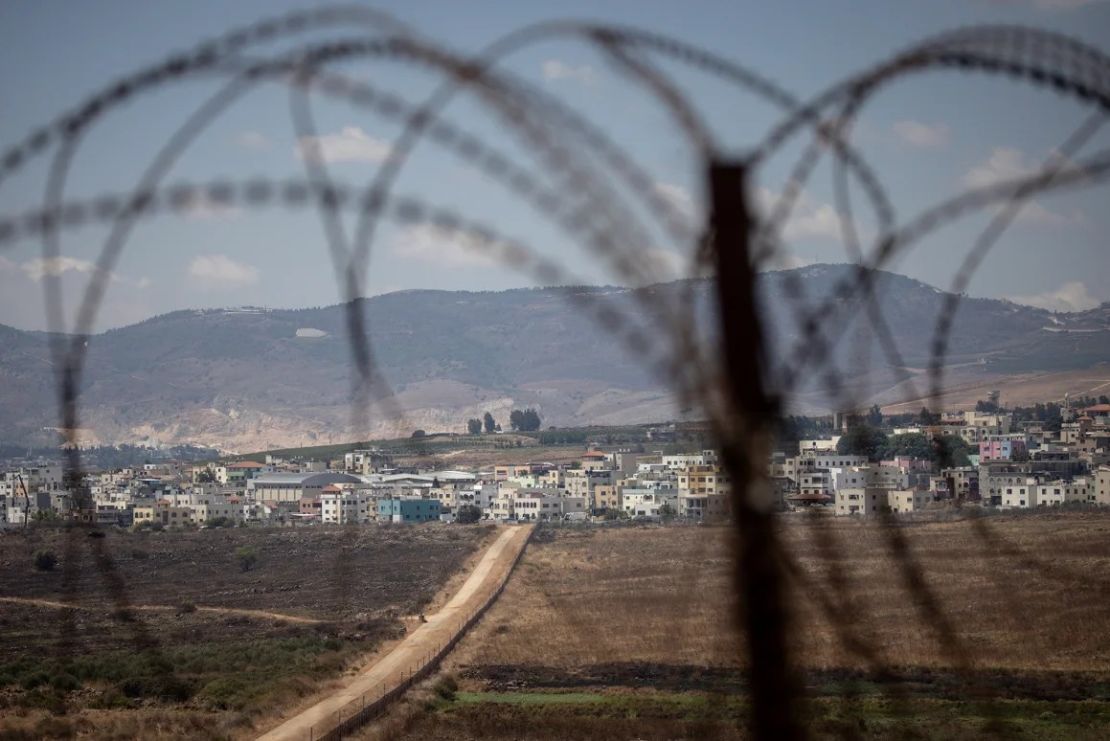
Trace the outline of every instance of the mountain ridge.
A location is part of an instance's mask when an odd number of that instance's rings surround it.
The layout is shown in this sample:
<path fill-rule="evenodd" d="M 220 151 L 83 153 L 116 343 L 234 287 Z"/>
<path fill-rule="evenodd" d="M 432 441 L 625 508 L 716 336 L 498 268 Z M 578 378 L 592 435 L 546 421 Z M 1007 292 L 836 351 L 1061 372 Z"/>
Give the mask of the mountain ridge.
<path fill-rule="evenodd" d="M 481 291 L 407 290 L 356 300 L 369 326 L 377 362 L 406 413 L 404 420 L 386 420 L 373 408 L 370 429 L 351 429 L 351 361 L 346 339 L 346 304 L 295 309 L 244 307 L 174 311 L 91 336 L 82 388 L 82 439 L 89 442 L 195 443 L 233 450 L 336 442 L 377 435 L 409 434 L 414 428 L 463 430 L 466 419 L 491 411 L 500 419 L 515 407 L 536 406 L 547 425 L 622 424 L 680 418 L 687 413 L 640 359 L 630 357 L 599 322 L 573 304 L 587 295 L 622 314 L 633 327 L 658 334 L 655 319 L 644 308 L 691 296 L 700 336 L 713 337 L 713 298 L 707 280 L 697 279 L 642 287 L 576 286 Z M 981 375 L 1083 369 L 1110 362 L 1110 302 L 1084 312 L 1058 313 L 995 299 L 963 298 L 953 324 L 948 365 Z M 932 326 L 948 293 L 919 281 L 882 270 L 875 275 L 875 294 L 904 360 L 898 365 L 887 358 L 863 319 L 831 319 L 839 334 L 832 353 L 859 402 L 888 398 L 927 367 Z M 0 441 L 48 444 L 57 439 L 54 382 L 46 333 L 0 326 L 0 420 Z M 819 265 L 760 274 L 761 311 L 773 358 L 785 359 L 800 342 L 783 284 L 787 276 L 798 277 L 806 303 L 817 302 L 856 267 L 849 265 Z M 835 404 L 815 381 L 804 385 L 794 400 L 799 411 L 819 411 Z M 856 306 L 850 299 L 835 306 L 846 318 Z"/>

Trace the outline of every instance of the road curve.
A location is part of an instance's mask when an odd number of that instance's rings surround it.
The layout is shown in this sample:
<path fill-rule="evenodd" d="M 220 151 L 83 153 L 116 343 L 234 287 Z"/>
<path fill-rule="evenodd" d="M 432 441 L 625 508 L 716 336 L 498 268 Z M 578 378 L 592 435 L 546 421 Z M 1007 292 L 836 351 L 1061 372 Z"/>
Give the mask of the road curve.
<path fill-rule="evenodd" d="M 302 741 L 326 736 L 342 723 L 380 699 L 403 688 L 417 675 L 441 658 L 444 651 L 454 643 L 470 624 L 472 617 L 484 609 L 496 598 L 525 546 L 534 526 L 506 526 L 460 588 L 440 611 L 430 616 L 388 654 L 354 678 L 343 688 L 259 737 L 259 741 Z"/>

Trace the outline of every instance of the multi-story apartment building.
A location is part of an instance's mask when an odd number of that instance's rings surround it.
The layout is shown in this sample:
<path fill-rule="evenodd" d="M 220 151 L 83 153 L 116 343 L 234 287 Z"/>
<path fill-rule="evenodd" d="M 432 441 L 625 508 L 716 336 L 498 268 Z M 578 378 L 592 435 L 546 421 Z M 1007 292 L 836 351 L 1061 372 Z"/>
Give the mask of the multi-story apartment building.
<path fill-rule="evenodd" d="M 1110 466 L 1099 466 L 1095 475 L 1094 494 L 1094 502 L 1101 505 L 1110 505 Z"/>
<path fill-rule="evenodd" d="M 1024 434 L 1019 433 L 1011 435 L 988 435 L 979 442 L 979 452 L 980 462 L 1001 461 L 1013 460 L 1027 453 L 1027 444 Z"/>
<path fill-rule="evenodd" d="M 727 473 L 717 464 L 690 465 L 677 471 L 679 514 L 685 517 L 698 520 L 726 518 L 730 510 L 731 483 Z"/>
<path fill-rule="evenodd" d="M 858 515 L 865 516 L 875 514 L 888 508 L 888 489 L 875 487 L 844 487 L 835 491 L 834 500 L 834 510 L 836 515 Z"/>
<path fill-rule="evenodd" d="M 993 506 L 1000 506 L 1002 502 L 1002 497 L 1007 488 L 1011 489 L 1018 487 L 1026 486 L 1026 481 L 1031 474 L 1031 466 L 1027 463 L 1008 463 L 992 462 L 979 465 L 979 488 L 980 498 L 983 503 Z"/>
<path fill-rule="evenodd" d="M 810 501 L 816 501 L 820 500 L 831 501 L 833 497 L 834 489 L 832 481 L 832 474 L 827 470 L 810 470 L 801 472 L 798 483 L 798 495 L 803 499 Z"/>
<path fill-rule="evenodd" d="M 979 498 L 979 468 L 972 466 L 955 467 L 942 470 L 941 475 L 945 478 L 949 495 L 957 501 L 971 501 Z"/>
<path fill-rule="evenodd" d="M 381 471 L 391 466 L 391 460 L 389 456 L 377 449 L 360 449 L 344 454 L 344 470 L 353 473 L 367 475 Z"/>
<path fill-rule="evenodd" d="M 319 498 L 320 504 L 320 521 L 325 524 L 358 524 L 367 522 L 376 517 L 377 510 L 373 505 L 369 492 L 365 490 L 358 490 L 331 485 L 324 488 Z"/>
<path fill-rule="evenodd" d="M 1053 481 L 1046 481 L 1036 484 L 1036 506 L 1056 506 L 1074 503 L 1089 503 L 1094 501 L 1094 488 L 1092 479 L 1088 477 L 1079 477 L 1072 479 L 1061 479 Z"/>
<path fill-rule="evenodd" d="M 625 487 L 621 493 L 621 508 L 629 517 L 659 517 L 664 506 L 668 506 L 672 514 L 677 514 L 679 510 L 678 501 L 678 491 L 674 489 L 657 489 Z"/>
<path fill-rule="evenodd" d="M 902 514 L 916 512 L 926 508 L 933 498 L 930 491 L 918 489 L 893 489 L 888 491 L 887 505 L 892 513 Z"/>
<path fill-rule="evenodd" d="M 593 486 L 589 502 L 591 510 L 598 512 L 621 509 L 621 488 L 615 484 L 597 484 Z"/>
<path fill-rule="evenodd" d="M 1033 507 L 1037 506 L 1038 483 L 1036 477 L 1024 477 L 1019 479 L 1007 480 L 1000 490 L 1000 507 L 1008 509 Z"/>

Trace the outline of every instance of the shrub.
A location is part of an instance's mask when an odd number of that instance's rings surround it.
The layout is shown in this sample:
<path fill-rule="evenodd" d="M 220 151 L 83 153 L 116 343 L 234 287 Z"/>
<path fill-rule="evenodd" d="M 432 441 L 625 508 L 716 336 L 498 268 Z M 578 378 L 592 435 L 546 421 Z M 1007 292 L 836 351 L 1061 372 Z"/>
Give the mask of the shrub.
<path fill-rule="evenodd" d="M 82 685 L 79 680 L 70 674 L 65 672 L 51 675 L 50 684 L 53 689 L 59 692 L 68 692 L 76 690 Z"/>
<path fill-rule="evenodd" d="M 181 702 L 189 700 L 194 695 L 194 689 L 189 682 L 167 673 L 152 675 L 141 675 L 129 677 L 120 682 L 118 686 L 120 690 L 126 697 L 136 699 L 142 698 Z"/>
<path fill-rule="evenodd" d="M 58 560 L 53 551 L 47 550 L 38 550 L 33 555 L 35 568 L 40 571 L 52 571 L 57 566 Z"/>
<path fill-rule="evenodd" d="M 241 679 L 234 677 L 223 677 L 210 682 L 197 694 L 197 699 L 202 705 L 219 710 L 241 710 L 246 704 L 248 689 Z"/>
<path fill-rule="evenodd" d="M 235 553 L 236 557 L 243 572 L 250 570 L 255 566 L 258 560 L 258 555 L 256 550 L 250 546 L 240 546 Z"/>
<path fill-rule="evenodd" d="M 469 524 L 478 522 L 481 518 L 482 512 L 480 508 L 474 505 L 464 505 L 459 507 L 456 516 L 457 522 L 464 524 Z"/>
<path fill-rule="evenodd" d="M 21 682 L 21 686 L 26 690 L 30 690 L 49 683 L 51 679 L 51 675 L 44 671 L 40 670 L 24 676 Z"/>
<path fill-rule="evenodd" d="M 433 687 L 433 690 L 436 695 L 444 700 L 451 701 L 455 699 L 458 688 L 457 682 L 453 676 L 449 675 L 445 675 L 437 681 Z"/>

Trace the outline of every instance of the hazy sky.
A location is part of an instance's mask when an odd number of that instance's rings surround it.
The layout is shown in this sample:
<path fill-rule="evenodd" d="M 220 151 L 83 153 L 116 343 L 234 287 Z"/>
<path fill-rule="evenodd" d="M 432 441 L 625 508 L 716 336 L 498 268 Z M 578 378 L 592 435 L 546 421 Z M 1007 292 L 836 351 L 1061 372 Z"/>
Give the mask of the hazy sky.
<path fill-rule="evenodd" d="M 731 0 L 564 2 L 377 2 L 427 36 L 472 53 L 511 30 L 542 20 L 576 18 L 634 25 L 685 40 L 749 65 L 804 99 L 929 34 L 977 23 L 1023 24 L 1065 32 L 1105 51 L 1110 45 L 1110 3 L 1097 0 L 977 0 L 754 2 Z M 902 219 L 969 186 L 1032 171 L 1089 113 L 1071 100 L 999 78 L 940 71 L 910 77 L 882 93 L 864 109 L 855 140 L 884 182 Z M 300 307 L 336 303 L 338 295 L 319 218 L 314 212 L 211 208 L 199 203 L 187 218 L 161 216 L 139 224 L 114 270 L 96 327 L 118 326 L 176 309 L 245 305 Z M 5 149 L 114 79 L 237 26 L 301 5 L 274 1 L 7 2 L 0 7 L 0 147 Z M 1062 310 L 1087 308 L 1110 299 L 1107 187 L 1040 199 L 1026 209 L 976 275 L 968 292 Z M 697 219 L 702 190 L 693 152 L 660 106 L 587 44 L 553 39 L 506 57 L 502 66 L 579 110 L 629 151 L 653 178 L 660 193 Z M 102 119 L 86 136 L 74 161 L 67 194 L 76 199 L 126 191 L 181 122 L 226 82 L 226 77 L 197 76 L 135 99 Z M 247 93 L 191 144 L 164 182 L 304 176 L 287 87 L 272 80 Z M 457 210 L 536 247 L 588 282 L 618 283 L 585 251 L 506 189 L 432 144 L 424 143 L 403 174 L 397 189 Z M 388 226 L 376 238 L 367 293 L 419 288 L 487 290 L 536 285 L 531 277 L 490 262 L 434 229 Z M 43 329 L 42 279 L 49 270 L 61 274 L 70 309 L 77 303 L 107 232 L 100 227 L 86 227 L 64 234 L 63 260 L 44 265 L 36 242 L 0 249 L 0 324 Z M 313 96 L 321 149 L 334 177 L 355 186 L 366 183 L 389 153 L 399 128 L 349 104 Z M 768 104 L 697 71 L 661 61 L 709 122 L 717 138 L 738 153 L 755 144 L 779 116 Z M 844 260 L 831 206 L 831 169 L 819 168 L 786 232 L 791 265 Z M 948 286 L 988 213 L 939 231 L 893 268 L 939 287 Z M 418 102 L 437 80 L 425 69 L 378 60 L 340 65 L 336 69 Z M 489 112 L 464 94 L 446 110 L 451 121 L 496 144 L 523 164 L 536 165 Z M 0 213 L 18 212 L 40 205 L 53 149 L 0 186 Z M 641 247 L 666 278 L 682 263 L 679 253 L 660 236 Z M 778 193 L 799 146 L 793 146 L 761 173 L 761 193 Z M 366 32 L 348 26 L 251 49 L 257 55 L 327 38 L 352 38 Z M 1110 125 L 1084 150 L 1091 152 L 1110 146 Z"/>

